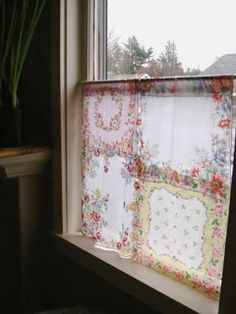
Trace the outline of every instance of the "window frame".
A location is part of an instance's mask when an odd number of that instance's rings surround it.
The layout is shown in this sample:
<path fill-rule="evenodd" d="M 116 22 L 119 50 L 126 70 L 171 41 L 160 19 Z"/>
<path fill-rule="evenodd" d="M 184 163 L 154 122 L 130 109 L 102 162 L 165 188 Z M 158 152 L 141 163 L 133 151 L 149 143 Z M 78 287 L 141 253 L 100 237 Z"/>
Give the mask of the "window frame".
<path fill-rule="evenodd" d="M 107 6 L 107 0 L 52 0 L 52 15 L 51 36 L 52 48 L 52 93 L 51 97 L 52 105 L 52 120 L 53 156 L 52 164 L 54 231 L 54 236 L 58 234 L 57 241 L 64 243 L 64 249 L 59 245 L 60 250 L 83 265 L 83 259 L 94 259 L 101 264 L 99 256 L 82 246 L 80 247 L 73 239 L 79 235 L 81 220 L 81 213 L 79 209 L 81 202 L 81 173 L 80 169 L 81 157 L 81 139 L 82 113 L 81 90 L 79 82 L 86 80 L 100 80 L 106 78 L 106 53 L 105 49 L 107 23 L 105 17 Z M 219 304 L 219 313 L 226 314 L 232 314 L 234 310 L 234 301 L 236 297 L 236 270 L 234 266 L 236 262 L 236 211 L 232 209 L 236 203 L 236 152 L 235 152 L 229 219 L 225 255 L 221 297 Z M 149 291 L 153 297 L 157 296 L 155 303 L 156 308 L 162 309 L 163 295 L 160 291 L 154 291 L 141 283 L 137 297 L 143 301 L 151 299 L 142 295 L 141 291 Z M 104 276 L 106 280 L 106 268 L 112 273 L 118 272 L 116 267 L 108 262 L 104 267 Z M 125 290 L 127 279 L 131 286 L 136 284 L 131 283 L 134 279 L 129 273 L 120 285 Z M 175 304 L 179 305 L 178 301 L 171 299 L 166 295 L 166 302 L 170 302 L 170 310 Z M 89 270 L 96 272 L 96 268 L 92 262 Z M 119 277 L 123 277 L 122 273 L 118 271 Z M 116 277 L 111 276 L 111 282 Z M 76 253 L 76 246 L 80 253 Z M 159 306 L 156 301 L 160 300 Z"/>

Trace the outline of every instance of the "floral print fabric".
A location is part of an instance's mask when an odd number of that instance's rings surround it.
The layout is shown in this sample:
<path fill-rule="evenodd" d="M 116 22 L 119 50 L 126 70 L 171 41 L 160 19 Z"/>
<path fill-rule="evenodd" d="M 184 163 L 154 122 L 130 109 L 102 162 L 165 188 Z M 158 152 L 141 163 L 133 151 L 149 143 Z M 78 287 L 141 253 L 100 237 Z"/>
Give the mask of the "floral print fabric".
<path fill-rule="evenodd" d="M 82 229 L 84 234 L 95 239 L 97 246 L 112 250 L 118 251 L 124 257 L 130 257 L 132 253 L 131 247 L 130 234 L 132 227 L 132 213 L 128 207 L 133 197 L 132 178 L 128 182 L 120 171 L 123 167 L 124 159 L 118 155 L 110 156 L 105 154 L 101 154 L 97 148 L 94 152 L 84 151 L 84 163 L 85 169 L 83 169 L 84 174 L 83 191 L 83 218 Z"/>
<path fill-rule="evenodd" d="M 221 281 L 230 189 L 231 122 L 232 118 L 232 77 L 214 77 L 213 78 L 163 79 L 100 83 L 85 83 L 83 89 L 83 215 L 82 231 L 85 235 L 96 239 L 96 246 L 117 251 L 124 257 L 132 257 L 134 261 L 140 262 L 190 286 L 213 298 L 219 298 Z"/>
<path fill-rule="evenodd" d="M 136 154 L 135 133 L 135 127 L 137 112 L 137 104 L 134 83 L 117 82 L 112 84 L 99 83 L 85 84 L 83 91 L 83 196 L 82 204 L 83 208 L 82 231 L 85 235 L 96 239 L 96 246 L 109 250 L 114 250 L 119 252 L 122 257 L 131 257 L 132 253 L 132 249 L 130 235 L 132 228 L 132 212 L 129 208 L 129 204 L 133 199 L 133 185 L 135 179 L 129 176 L 123 168 L 129 158 Z"/>
<path fill-rule="evenodd" d="M 115 153 L 121 156 L 131 155 L 135 153 L 134 141 L 135 125 L 137 110 L 136 94 L 132 83 L 117 83 L 108 85 L 100 83 L 96 83 L 91 85 L 85 85 L 83 97 L 83 146 L 90 149 L 98 148 L 102 151 L 108 153 Z"/>
<path fill-rule="evenodd" d="M 199 290 L 209 296 L 217 299 L 219 295 L 223 262 L 224 243 L 226 232 L 228 202 L 217 201 L 213 198 L 198 192 L 164 183 L 158 183 L 143 181 L 140 184 L 138 196 L 140 209 L 136 217 L 135 229 L 136 237 L 136 253 L 134 259 L 190 286 Z"/>

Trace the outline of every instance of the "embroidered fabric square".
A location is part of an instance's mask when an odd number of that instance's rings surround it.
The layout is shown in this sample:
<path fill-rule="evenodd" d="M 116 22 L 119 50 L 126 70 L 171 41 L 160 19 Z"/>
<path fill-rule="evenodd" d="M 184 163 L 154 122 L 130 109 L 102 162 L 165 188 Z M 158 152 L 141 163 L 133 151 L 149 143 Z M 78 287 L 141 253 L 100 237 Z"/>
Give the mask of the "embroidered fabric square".
<path fill-rule="evenodd" d="M 223 258 L 225 235 L 226 230 L 228 201 L 216 200 L 211 197 L 198 192 L 164 183 L 157 183 L 144 181 L 140 181 L 139 186 L 138 199 L 143 201 L 140 204 L 139 210 L 136 214 L 136 220 L 134 233 L 136 234 L 136 252 L 134 260 L 140 262 L 174 278 L 216 299 L 219 297 L 223 264 Z"/>
<path fill-rule="evenodd" d="M 139 204 L 136 214 L 136 252 L 134 259 L 169 275 L 197 289 L 214 298 L 218 298 L 220 289 L 230 190 L 231 123 L 232 113 L 232 82 L 226 79 L 215 78 L 209 79 L 155 81 L 141 87 L 139 138 L 140 155 L 139 168 L 139 187 L 137 195 Z"/>
<path fill-rule="evenodd" d="M 130 257 L 132 253 L 132 248 L 130 234 L 132 231 L 132 211 L 128 208 L 133 199 L 133 179 L 127 178 L 126 174 L 121 171 L 122 167 L 125 162 L 124 158 L 114 155 L 101 154 L 97 148 L 94 152 L 84 151 L 83 172 L 83 201 L 82 199 L 83 214 L 82 231 L 85 235 L 96 239 L 96 246 L 106 249 L 118 251 L 122 257 Z"/>
<path fill-rule="evenodd" d="M 142 88 L 142 94 L 140 98 L 140 108 L 139 139 L 140 155 L 146 168 L 147 179 L 155 180 L 155 173 L 159 181 L 173 183 L 191 187 L 203 191 L 207 189 L 209 193 L 217 194 L 216 189 L 211 190 L 206 187 L 203 182 L 211 180 L 215 175 L 215 179 L 223 182 L 228 186 L 230 181 L 231 124 L 232 114 L 232 91 L 230 88 L 230 80 L 212 79 L 195 79 L 190 80 L 170 80 L 166 82 L 160 81 L 151 82 L 153 83 L 145 92 Z M 219 188 L 219 198 L 223 192 Z"/>
<path fill-rule="evenodd" d="M 135 127 L 137 111 L 137 103 L 134 83 L 130 82 L 130 83 L 113 83 L 108 84 L 102 83 L 96 83 L 85 85 L 83 93 L 83 146 L 89 149 L 99 148 L 101 151 L 115 153 L 121 156 L 131 155 L 135 153 Z"/>
<path fill-rule="evenodd" d="M 82 231 L 85 235 L 94 238 L 97 246 L 106 249 L 118 251 L 122 257 L 133 257 L 134 261 L 142 263 L 172 277 L 213 298 L 218 298 L 220 291 L 229 203 L 231 178 L 232 89 L 233 81 L 231 77 L 220 77 L 204 78 L 159 79 L 101 83 L 86 83 L 83 87 L 83 171 Z"/>

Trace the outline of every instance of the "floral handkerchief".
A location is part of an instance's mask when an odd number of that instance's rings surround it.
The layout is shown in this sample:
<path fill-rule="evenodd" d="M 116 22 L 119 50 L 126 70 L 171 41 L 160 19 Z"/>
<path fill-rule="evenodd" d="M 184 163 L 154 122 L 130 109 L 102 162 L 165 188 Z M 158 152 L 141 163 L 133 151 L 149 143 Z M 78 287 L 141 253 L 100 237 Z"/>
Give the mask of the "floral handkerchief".
<path fill-rule="evenodd" d="M 85 235 L 94 238 L 98 247 L 119 252 L 121 256 L 130 258 L 182 282 L 215 299 L 219 297 L 221 282 L 228 214 L 231 179 L 232 95 L 232 77 L 222 77 L 202 78 L 159 79 L 110 82 L 85 83 L 83 87 L 83 170 L 82 230 Z"/>

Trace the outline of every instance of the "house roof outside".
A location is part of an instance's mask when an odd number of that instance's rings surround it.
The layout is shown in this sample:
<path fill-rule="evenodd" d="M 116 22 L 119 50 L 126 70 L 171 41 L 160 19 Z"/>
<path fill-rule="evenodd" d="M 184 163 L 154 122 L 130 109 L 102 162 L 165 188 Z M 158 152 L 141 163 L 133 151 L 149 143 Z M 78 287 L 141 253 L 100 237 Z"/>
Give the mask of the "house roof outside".
<path fill-rule="evenodd" d="M 225 54 L 217 59 L 217 60 L 203 71 L 202 72 L 201 74 L 208 75 L 220 75 L 218 74 L 227 75 L 235 75 L 236 73 L 236 54 Z"/>

